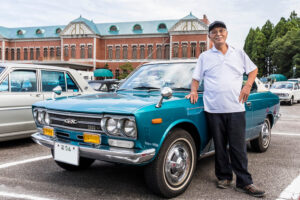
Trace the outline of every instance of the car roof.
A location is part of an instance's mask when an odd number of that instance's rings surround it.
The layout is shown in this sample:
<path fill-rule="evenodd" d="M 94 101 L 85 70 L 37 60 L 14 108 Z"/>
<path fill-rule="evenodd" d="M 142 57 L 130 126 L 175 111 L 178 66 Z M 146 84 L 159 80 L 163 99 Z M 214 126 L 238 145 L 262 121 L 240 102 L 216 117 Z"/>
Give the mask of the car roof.
<path fill-rule="evenodd" d="M 48 65 L 44 65 L 30 64 L 11 63 L 2 63 L 1 62 L 0 67 L 13 68 L 26 68 L 30 69 L 34 68 L 35 69 L 51 69 L 60 70 L 73 71 L 77 71 L 69 68 L 64 67 L 60 67 Z"/>

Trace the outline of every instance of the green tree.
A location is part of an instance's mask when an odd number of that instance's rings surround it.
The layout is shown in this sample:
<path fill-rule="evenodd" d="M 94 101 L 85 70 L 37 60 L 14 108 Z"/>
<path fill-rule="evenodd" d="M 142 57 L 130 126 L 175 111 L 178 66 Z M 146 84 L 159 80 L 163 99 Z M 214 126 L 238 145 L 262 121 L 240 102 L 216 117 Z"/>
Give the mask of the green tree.
<path fill-rule="evenodd" d="M 258 27 L 255 31 L 255 37 L 254 37 L 252 49 L 251 56 L 252 61 L 258 66 L 259 71 L 259 75 L 262 76 L 267 75 L 267 68 L 265 64 L 267 40 L 265 36 Z"/>
<path fill-rule="evenodd" d="M 249 32 L 246 38 L 243 49 L 244 49 L 245 52 L 251 57 L 252 52 L 253 42 L 255 35 L 255 30 L 252 28 L 250 28 Z"/>
<path fill-rule="evenodd" d="M 103 67 L 101 68 L 105 69 L 109 69 L 109 67 L 108 63 L 105 63 Z"/>
<path fill-rule="evenodd" d="M 119 67 L 122 71 L 122 73 L 120 75 L 120 79 L 123 79 L 127 77 L 134 69 L 132 66 L 132 64 L 128 62 L 129 63 L 126 63 L 122 65 L 119 66 Z"/>

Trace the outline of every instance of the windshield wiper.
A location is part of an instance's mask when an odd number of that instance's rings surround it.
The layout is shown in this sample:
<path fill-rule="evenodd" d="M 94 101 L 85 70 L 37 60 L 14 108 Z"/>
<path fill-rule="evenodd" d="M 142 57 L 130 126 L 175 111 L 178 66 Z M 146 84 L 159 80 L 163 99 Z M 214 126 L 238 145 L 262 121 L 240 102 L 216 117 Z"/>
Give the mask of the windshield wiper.
<path fill-rule="evenodd" d="M 141 86 L 133 88 L 134 89 L 140 90 L 138 89 L 145 90 L 160 90 L 160 88 L 148 86 Z"/>

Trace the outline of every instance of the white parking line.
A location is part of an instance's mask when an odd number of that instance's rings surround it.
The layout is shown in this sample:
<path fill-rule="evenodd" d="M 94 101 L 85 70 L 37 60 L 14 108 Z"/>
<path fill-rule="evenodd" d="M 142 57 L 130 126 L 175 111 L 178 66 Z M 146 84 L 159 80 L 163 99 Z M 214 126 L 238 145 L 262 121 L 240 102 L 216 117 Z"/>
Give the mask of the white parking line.
<path fill-rule="evenodd" d="M 43 156 L 30 159 L 19 161 L 9 163 L 3 164 L 0 165 L 0 169 L 7 168 L 9 167 L 18 165 L 28 163 L 42 160 L 52 158 L 52 156 L 50 155 L 46 156 Z"/>
<path fill-rule="evenodd" d="M 52 199 L 46 198 L 34 196 L 32 195 L 20 194 L 14 193 L 4 192 L 0 191 L 0 196 L 5 197 L 15 198 L 18 199 L 22 199 L 37 200 L 54 200 Z"/>
<path fill-rule="evenodd" d="M 300 133 L 295 133 L 281 132 L 272 132 L 272 135 L 279 135 L 292 136 L 300 136 Z"/>
<path fill-rule="evenodd" d="M 285 189 L 276 200 L 296 200 L 300 199 L 300 173 L 299 176 L 293 180 L 293 182 L 286 188 Z"/>

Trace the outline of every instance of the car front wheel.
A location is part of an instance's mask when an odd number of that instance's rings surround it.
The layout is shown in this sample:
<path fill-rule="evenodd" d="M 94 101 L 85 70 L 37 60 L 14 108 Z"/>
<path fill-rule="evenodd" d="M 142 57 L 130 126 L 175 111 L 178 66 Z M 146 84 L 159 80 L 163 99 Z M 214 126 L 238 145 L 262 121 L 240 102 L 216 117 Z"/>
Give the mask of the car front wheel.
<path fill-rule="evenodd" d="M 88 158 L 80 157 L 79 160 L 79 164 L 78 166 L 54 160 L 57 165 L 62 168 L 68 171 L 74 171 L 86 169 L 91 166 L 94 162 L 96 160 Z M 52 156 L 54 159 L 54 154 L 53 149 L 51 150 Z"/>
<path fill-rule="evenodd" d="M 161 196 L 168 198 L 174 197 L 182 193 L 186 190 L 190 183 L 194 172 L 196 167 L 196 162 L 197 156 L 195 144 L 194 140 L 188 132 L 182 129 L 176 129 L 169 133 L 169 134 L 165 140 L 157 156 L 153 162 L 146 166 L 144 173 L 145 173 L 145 179 L 148 186 L 153 192 Z"/>
<path fill-rule="evenodd" d="M 271 127 L 270 120 L 267 118 L 265 119 L 260 132 L 259 135 L 259 137 L 255 139 L 250 141 L 251 147 L 254 151 L 259 152 L 265 152 L 268 148 L 270 144 L 271 138 Z"/>

